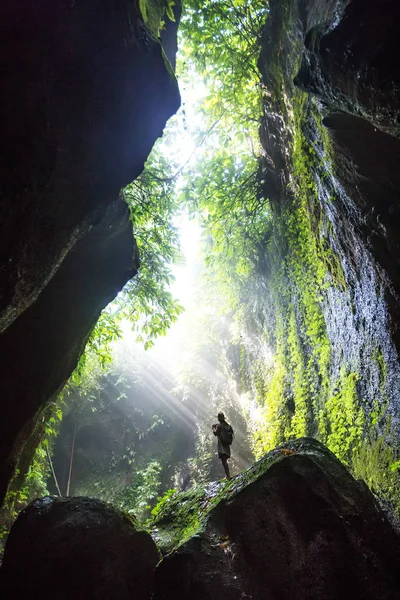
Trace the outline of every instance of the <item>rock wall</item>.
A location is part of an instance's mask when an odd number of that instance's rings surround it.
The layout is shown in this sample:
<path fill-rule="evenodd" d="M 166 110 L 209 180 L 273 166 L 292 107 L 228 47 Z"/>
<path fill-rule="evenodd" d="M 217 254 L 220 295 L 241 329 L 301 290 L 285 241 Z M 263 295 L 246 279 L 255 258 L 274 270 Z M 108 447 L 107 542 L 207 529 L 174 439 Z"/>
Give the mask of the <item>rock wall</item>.
<path fill-rule="evenodd" d="M 137 271 L 138 260 L 127 211 L 119 195 L 119 190 L 139 174 L 156 138 L 161 135 L 166 121 L 179 107 L 179 94 L 176 81 L 164 59 L 161 46 L 144 25 L 137 2 L 83 1 L 70 2 L 42 0 L 37 4 L 23 0 L 2 6 L 0 16 L 3 89 L 1 104 L 3 142 L 1 152 L 0 299 L 0 370 L 1 392 L 0 415 L 0 499 L 4 494 L 8 480 L 14 468 L 25 469 L 33 443 L 31 438 L 38 421 L 35 417 L 39 409 L 63 384 L 75 366 L 87 338 L 101 310 Z"/>
<path fill-rule="evenodd" d="M 260 256 L 260 279 L 266 283 L 256 326 L 262 343 L 275 347 L 274 367 L 262 405 L 265 425 L 261 433 L 265 450 L 293 436 L 309 434 L 319 437 L 378 492 L 393 493 L 398 451 L 396 439 L 400 430 L 400 371 L 398 357 L 399 286 L 396 223 L 400 193 L 397 164 L 400 150 L 398 135 L 398 66 L 391 67 L 396 37 L 394 24 L 399 8 L 396 2 L 384 2 L 379 10 L 374 2 L 326 0 L 322 2 L 289 0 L 271 3 L 259 63 L 264 88 L 264 113 L 260 131 L 263 153 L 259 175 L 273 214 L 273 225 Z M 258 357 L 250 357 L 249 364 L 256 363 Z"/>
<path fill-rule="evenodd" d="M 378 9 L 373 2 L 363 2 L 353 0 L 341 11 L 336 13 L 337 22 L 328 20 L 318 22 L 307 28 L 304 42 L 305 47 L 299 72 L 295 78 L 295 84 L 316 95 L 324 104 L 324 116 L 323 123 L 328 129 L 333 145 L 336 172 L 347 193 L 361 213 L 360 228 L 377 262 L 381 264 L 389 275 L 397 294 L 400 288 L 399 271 L 400 250 L 398 243 L 400 181 L 397 166 L 400 157 L 399 98 L 397 91 L 400 78 L 400 67 L 396 60 L 397 36 L 396 23 L 400 15 L 400 8 L 396 2 L 384 1 Z M 393 324 L 397 336 L 398 311 L 392 310 Z"/>

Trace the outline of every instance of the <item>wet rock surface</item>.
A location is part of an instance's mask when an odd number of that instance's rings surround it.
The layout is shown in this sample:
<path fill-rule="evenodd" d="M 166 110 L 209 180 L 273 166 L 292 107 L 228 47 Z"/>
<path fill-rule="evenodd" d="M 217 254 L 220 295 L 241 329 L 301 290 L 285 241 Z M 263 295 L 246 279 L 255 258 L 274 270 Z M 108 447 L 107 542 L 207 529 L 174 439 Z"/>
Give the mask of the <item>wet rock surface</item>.
<path fill-rule="evenodd" d="M 314 94 L 322 100 L 323 122 L 327 128 L 333 144 L 336 173 L 347 192 L 360 212 L 362 221 L 359 225 L 359 229 L 378 263 L 387 271 L 397 294 L 400 290 L 400 249 L 397 232 L 400 222 L 400 181 L 397 167 L 400 157 L 400 102 L 399 98 L 400 74 L 399 60 L 394 59 L 397 55 L 397 25 L 400 15 L 400 5 L 394 0 L 384 0 L 379 7 L 372 1 L 352 0 L 345 3 L 325 1 L 320 4 L 336 6 L 336 11 L 331 11 L 316 21 L 310 18 L 317 13 L 312 5 L 305 9 L 307 25 L 304 30 L 304 46 L 302 62 L 294 81 L 301 88 Z M 398 302 L 389 297 L 396 341 L 399 346 L 399 319 Z"/>
<path fill-rule="evenodd" d="M 364 484 L 354 480 L 341 463 L 317 441 L 305 438 L 276 449 L 253 466 L 253 475 L 247 474 L 250 481 L 244 486 L 239 476 L 225 490 L 223 499 L 209 512 L 197 534 L 163 559 L 156 571 L 154 600 L 171 600 L 178 597 L 188 597 L 198 600 L 209 598 L 255 599 L 346 600 L 394 600 L 400 598 L 400 541 Z"/>
<path fill-rule="evenodd" d="M 282 287 L 290 289 L 294 299 L 296 326 L 305 362 L 314 363 L 314 353 L 326 335 L 329 347 L 329 370 L 324 373 L 320 363 L 312 377 L 315 393 L 307 382 L 306 391 L 311 416 L 307 434 L 318 436 L 322 432 L 317 417 L 330 397 L 341 394 L 351 373 L 354 378 L 355 406 L 361 406 L 364 420 L 362 446 L 366 448 L 380 438 L 390 446 L 400 430 L 399 298 L 400 282 L 398 230 L 400 190 L 398 170 L 399 142 L 397 126 L 399 77 L 398 64 L 391 69 L 393 47 L 398 43 L 392 18 L 399 12 L 397 2 L 384 2 L 378 12 L 374 2 L 326 0 L 284 0 L 270 2 L 270 12 L 263 36 L 259 66 L 267 92 L 260 132 L 265 155 L 262 177 L 266 197 L 271 201 L 277 240 L 276 259 L 268 257 L 270 271 L 293 257 L 296 240 L 288 225 L 290 215 L 299 204 L 299 198 L 307 198 L 304 207 L 312 233 L 306 246 L 316 242 L 326 269 L 325 280 L 317 292 L 325 330 L 316 343 L 306 331 L 301 313 L 310 307 L 309 297 L 302 301 L 301 285 L 290 270 Z M 260 319 L 261 327 L 275 318 L 266 299 Z M 292 415 L 297 412 L 294 389 L 290 381 L 287 394 Z M 291 314 L 281 298 L 276 313 Z M 324 440 L 329 444 L 333 428 L 327 428 Z M 363 477 L 372 461 L 364 460 Z M 347 424 L 352 428 L 355 420 L 350 416 Z M 288 368 L 289 381 L 295 367 Z M 346 446 L 346 437 L 342 435 L 341 445 Z"/>
<path fill-rule="evenodd" d="M 64 498 L 45 497 L 30 504 L 19 516 L 7 541 L 6 550 L 0 572 L 0 595 L 3 600 L 51 600 L 58 599 L 78 600 L 90 598 L 101 600 L 130 600 L 134 598 L 140 600 L 150 599 L 155 565 L 159 559 L 157 548 L 149 535 L 143 531 L 138 531 L 132 519 L 108 504 L 92 498 Z"/>

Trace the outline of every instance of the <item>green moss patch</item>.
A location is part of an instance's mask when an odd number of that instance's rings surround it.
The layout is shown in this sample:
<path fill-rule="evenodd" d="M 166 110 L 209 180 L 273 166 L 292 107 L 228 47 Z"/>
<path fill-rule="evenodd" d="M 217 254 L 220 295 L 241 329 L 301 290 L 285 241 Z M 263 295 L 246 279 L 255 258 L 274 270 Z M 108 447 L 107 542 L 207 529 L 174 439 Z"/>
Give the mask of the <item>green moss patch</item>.
<path fill-rule="evenodd" d="M 303 438 L 283 444 L 268 453 L 250 467 L 228 481 L 224 480 L 211 483 L 207 486 L 198 486 L 184 492 L 178 492 L 171 490 L 161 498 L 152 512 L 152 518 L 147 524 L 148 529 L 163 555 L 171 552 L 194 536 L 203 534 L 207 524 L 210 513 L 217 505 L 234 497 L 246 487 L 261 478 L 271 466 L 277 462 L 294 453 L 305 451 L 308 440 Z M 317 443 L 311 440 L 312 445 Z"/>

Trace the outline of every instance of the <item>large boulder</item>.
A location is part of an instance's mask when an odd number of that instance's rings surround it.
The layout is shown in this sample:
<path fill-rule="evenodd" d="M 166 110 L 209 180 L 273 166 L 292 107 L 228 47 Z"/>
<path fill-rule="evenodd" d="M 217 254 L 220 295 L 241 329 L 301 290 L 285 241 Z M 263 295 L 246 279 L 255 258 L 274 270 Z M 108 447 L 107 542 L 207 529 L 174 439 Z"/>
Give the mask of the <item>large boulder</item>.
<path fill-rule="evenodd" d="M 150 599 L 153 582 L 153 572 L 159 557 L 155 544 L 146 532 L 137 530 L 134 522 L 130 517 L 104 502 L 91 498 L 63 498 L 45 497 L 30 504 L 19 516 L 14 525 L 7 541 L 3 562 L 0 571 L 0 595 L 3 600 L 81 600 L 85 599 L 102 600 L 143 600 Z"/>
<path fill-rule="evenodd" d="M 184 497 L 179 500 L 180 511 L 192 517 L 197 510 L 200 517 L 191 537 L 166 556 L 156 570 L 154 600 L 171 600 L 184 597 L 199 600 L 251 599 L 256 600 L 396 600 L 400 599 L 400 541 L 364 483 L 356 481 L 334 455 L 315 440 L 305 438 L 280 447 L 267 455 L 249 470 L 228 484 L 197 498 L 197 506 L 188 507 Z M 174 519 L 162 514 L 156 528 L 160 539 L 167 539 L 166 530 L 174 531 Z"/>

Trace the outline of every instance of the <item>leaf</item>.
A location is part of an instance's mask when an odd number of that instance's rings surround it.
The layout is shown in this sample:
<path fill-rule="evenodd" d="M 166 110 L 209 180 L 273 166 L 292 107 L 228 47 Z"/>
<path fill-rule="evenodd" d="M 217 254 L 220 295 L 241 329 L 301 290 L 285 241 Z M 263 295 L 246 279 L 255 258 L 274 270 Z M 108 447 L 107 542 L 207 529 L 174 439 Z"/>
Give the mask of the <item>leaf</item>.
<path fill-rule="evenodd" d="M 169 1 L 167 0 L 165 11 L 169 19 L 173 22 L 175 22 L 175 18 L 173 10 L 173 5 L 174 7 L 175 3 L 174 1 Z"/>

